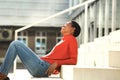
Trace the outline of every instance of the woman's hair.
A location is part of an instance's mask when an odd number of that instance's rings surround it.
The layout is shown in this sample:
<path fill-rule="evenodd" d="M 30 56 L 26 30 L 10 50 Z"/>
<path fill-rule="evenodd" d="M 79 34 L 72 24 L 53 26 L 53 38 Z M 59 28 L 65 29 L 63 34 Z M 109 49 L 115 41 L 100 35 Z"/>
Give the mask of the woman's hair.
<path fill-rule="evenodd" d="M 73 36 L 77 37 L 80 33 L 81 32 L 81 28 L 79 24 L 75 21 L 74 22 L 72 19 L 71 24 L 73 28 L 74 26 L 75 30 L 73 34 Z"/>

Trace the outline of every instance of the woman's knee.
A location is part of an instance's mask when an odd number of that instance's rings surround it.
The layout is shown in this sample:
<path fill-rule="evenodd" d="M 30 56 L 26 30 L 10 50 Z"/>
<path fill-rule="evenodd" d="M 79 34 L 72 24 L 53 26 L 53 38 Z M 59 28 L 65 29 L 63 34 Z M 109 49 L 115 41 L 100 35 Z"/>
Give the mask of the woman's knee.
<path fill-rule="evenodd" d="M 12 41 L 10 45 L 20 45 L 22 43 L 20 41 L 16 40 L 17 41 Z"/>

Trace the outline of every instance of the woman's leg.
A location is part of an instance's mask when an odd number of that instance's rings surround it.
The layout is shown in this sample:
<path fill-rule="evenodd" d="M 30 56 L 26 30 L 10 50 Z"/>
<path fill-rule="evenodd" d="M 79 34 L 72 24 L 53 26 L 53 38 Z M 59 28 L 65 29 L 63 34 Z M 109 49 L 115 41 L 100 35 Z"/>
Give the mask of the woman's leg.
<path fill-rule="evenodd" d="M 32 50 L 19 41 L 13 41 L 10 45 L 8 49 L 6 54 L 5 59 L 2 65 L 1 64 L 0 72 L 7 75 L 9 71 L 9 70 L 13 63 L 17 55 L 18 55 L 24 65 L 28 70 L 31 74 L 32 75 L 37 77 L 42 76 L 48 77 L 47 76 L 45 73 L 45 72 L 49 66 L 50 64 L 42 60 L 37 56 L 35 54 Z"/>

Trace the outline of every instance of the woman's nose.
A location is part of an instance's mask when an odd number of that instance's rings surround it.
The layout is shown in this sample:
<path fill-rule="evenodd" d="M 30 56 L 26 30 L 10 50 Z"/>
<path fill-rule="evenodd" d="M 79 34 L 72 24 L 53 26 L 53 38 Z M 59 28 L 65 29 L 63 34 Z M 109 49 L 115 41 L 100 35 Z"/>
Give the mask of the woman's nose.
<path fill-rule="evenodd" d="M 62 25 L 61 29 L 65 28 L 63 27 Z"/>

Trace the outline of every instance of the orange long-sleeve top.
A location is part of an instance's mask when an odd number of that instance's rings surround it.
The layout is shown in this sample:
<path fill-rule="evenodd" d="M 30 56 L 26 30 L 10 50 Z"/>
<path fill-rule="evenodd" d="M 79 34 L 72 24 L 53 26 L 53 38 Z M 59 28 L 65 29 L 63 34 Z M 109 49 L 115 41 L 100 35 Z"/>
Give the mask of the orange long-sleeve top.
<path fill-rule="evenodd" d="M 58 66 L 56 67 L 60 67 L 62 65 L 75 65 L 77 62 L 77 58 L 78 50 L 77 49 L 78 47 L 76 38 L 72 35 L 66 35 L 65 37 L 64 35 L 60 42 L 55 45 L 51 51 L 51 52 L 46 55 L 42 57 L 39 57 L 42 59 L 46 61 L 51 64 L 55 62 L 57 62 Z"/>

